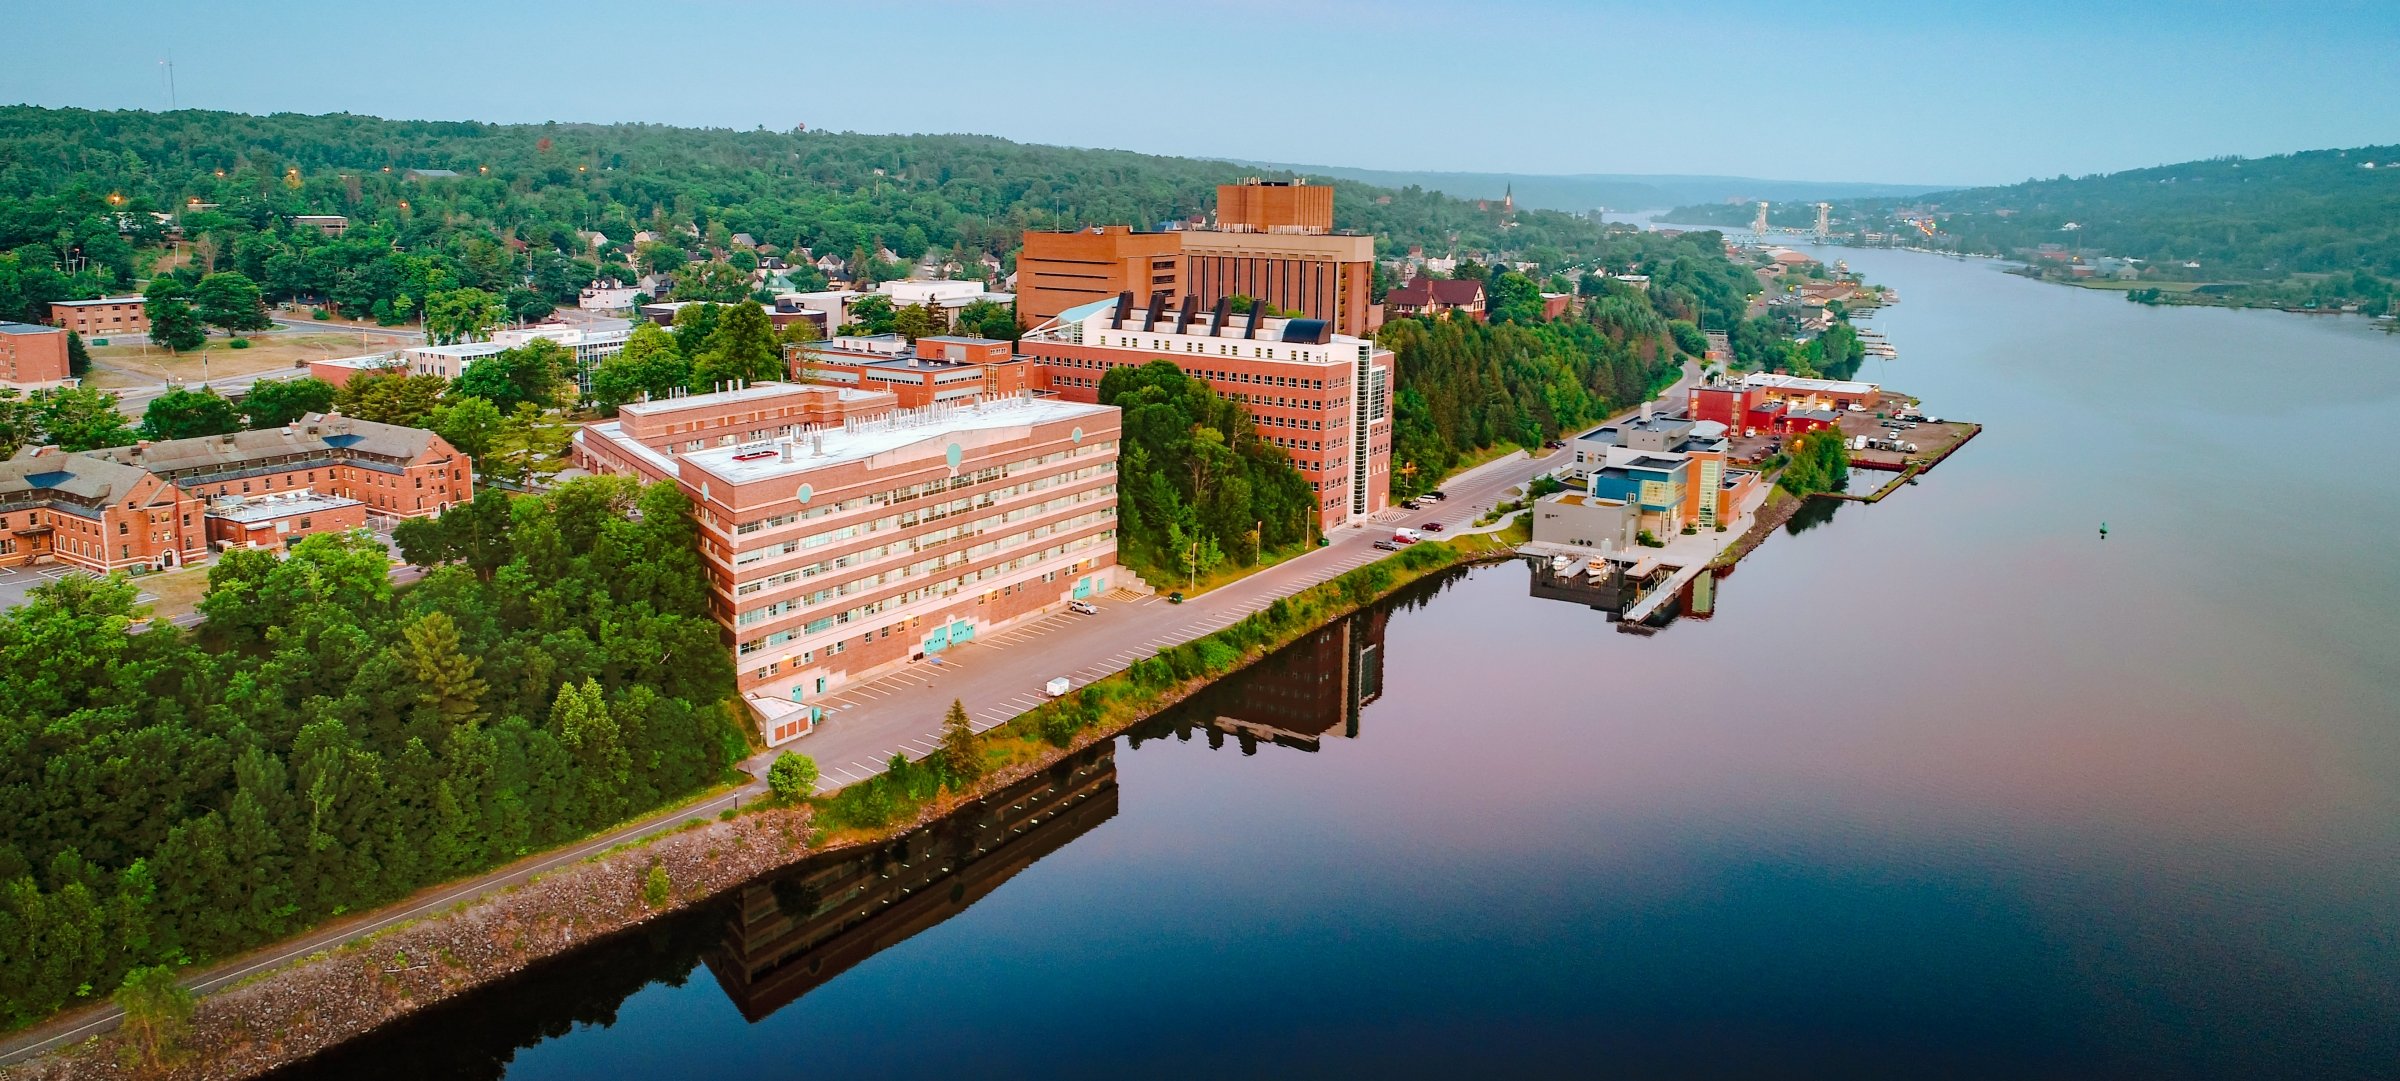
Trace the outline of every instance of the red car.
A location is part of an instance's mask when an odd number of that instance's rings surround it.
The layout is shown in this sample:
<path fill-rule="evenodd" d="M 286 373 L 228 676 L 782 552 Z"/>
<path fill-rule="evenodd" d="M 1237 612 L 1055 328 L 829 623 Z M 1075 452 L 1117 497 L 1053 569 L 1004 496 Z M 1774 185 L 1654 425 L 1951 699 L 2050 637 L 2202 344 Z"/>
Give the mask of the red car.
<path fill-rule="evenodd" d="M 1431 532 L 1439 532 L 1443 531 L 1444 527 L 1440 522 L 1427 522 L 1422 525 L 1422 529 Z"/>

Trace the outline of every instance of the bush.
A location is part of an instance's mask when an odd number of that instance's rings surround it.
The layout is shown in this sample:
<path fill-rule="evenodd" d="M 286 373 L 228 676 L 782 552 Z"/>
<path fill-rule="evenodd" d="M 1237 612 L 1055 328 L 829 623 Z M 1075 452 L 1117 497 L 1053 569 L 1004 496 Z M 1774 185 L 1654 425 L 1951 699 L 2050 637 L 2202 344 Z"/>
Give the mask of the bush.
<path fill-rule="evenodd" d="M 320 307 L 311 309 L 312 318 L 321 321 L 332 319 L 331 313 L 326 309 Z"/>
<path fill-rule="evenodd" d="M 768 785 L 775 798 L 787 804 L 813 795 L 820 776 L 819 768 L 812 758 L 787 751 L 776 757 L 768 772 Z"/>
<path fill-rule="evenodd" d="M 662 864 L 653 863 L 649 869 L 644 882 L 642 895 L 645 906 L 655 910 L 664 907 L 672 898 L 672 885 Z"/>
<path fill-rule="evenodd" d="M 250 347 L 251 343 L 249 339 L 235 337 L 230 340 L 227 347 L 230 349 L 246 349 Z"/>

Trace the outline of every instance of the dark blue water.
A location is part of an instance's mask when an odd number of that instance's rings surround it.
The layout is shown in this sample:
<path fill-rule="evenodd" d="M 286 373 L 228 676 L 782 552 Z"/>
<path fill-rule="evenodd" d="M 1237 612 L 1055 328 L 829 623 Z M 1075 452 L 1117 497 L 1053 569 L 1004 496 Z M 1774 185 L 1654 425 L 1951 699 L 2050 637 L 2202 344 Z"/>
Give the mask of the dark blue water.
<path fill-rule="evenodd" d="M 1810 515 L 1715 585 L 1713 610 L 1648 638 L 1618 634 L 1600 611 L 1531 597 L 1524 567 L 1486 566 L 1342 625 L 1012 801 L 1059 811 L 980 856 L 936 835 L 863 866 L 803 868 L 806 881 L 910 882 L 891 914 L 841 924 L 816 886 L 790 883 L 602 947 L 361 1045 L 314 1075 L 547 1078 L 1120 1077 L 2386 1077 L 2400 1075 L 2400 487 L 2387 418 L 2400 414 L 2400 345 L 2355 322 L 2247 312 L 2160 310 L 1910 253 L 1838 252 L 1904 300 L 1876 318 L 1903 356 L 1862 373 L 1990 428 L 1961 454 L 1884 503 Z"/>

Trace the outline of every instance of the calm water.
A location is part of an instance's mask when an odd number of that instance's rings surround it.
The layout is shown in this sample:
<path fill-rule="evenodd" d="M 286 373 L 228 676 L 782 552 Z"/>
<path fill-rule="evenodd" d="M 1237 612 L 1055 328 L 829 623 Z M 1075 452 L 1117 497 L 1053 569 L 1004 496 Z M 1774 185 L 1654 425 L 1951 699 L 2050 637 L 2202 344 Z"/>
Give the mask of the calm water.
<path fill-rule="evenodd" d="M 1955 459 L 1883 504 L 1810 515 L 1715 585 L 1712 613 L 1637 639 L 1581 605 L 1531 598 L 1522 566 L 1463 573 L 1327 633 L 985 816 L 861 861 L 812 865 L 743 899 L 576 957 L 320 1064 L 314 1076 L 585 1078 L 1485 1076 L 2338 1077 L 2400 1074 L 2400 476 L 2392 468 L 2400 345 L 2354 320 L 2147 308 L 1914 253 L 1837 252 L 1904 300 L 1875 319 L 1903 354 L 1862 373 L 1990 428 Z"/>

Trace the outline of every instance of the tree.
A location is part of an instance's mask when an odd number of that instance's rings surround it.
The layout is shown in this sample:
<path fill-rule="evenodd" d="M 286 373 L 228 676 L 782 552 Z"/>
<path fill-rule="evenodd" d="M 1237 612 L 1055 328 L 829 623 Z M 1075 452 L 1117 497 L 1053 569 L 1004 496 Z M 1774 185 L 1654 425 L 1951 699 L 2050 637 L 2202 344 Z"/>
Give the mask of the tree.
<path fill-rule="evenodd" d="M 577 392 L 569 376 L 577 360 L 569 349 L 549 339 L 537 339 L 471 363 L 452 385 L 453 393 L 486 398 L 505 413 L 521 403 L 545 406 L 572 402 Z"/>
<path fill-rule="evenodd" d="M 771 321 L 763 308 L 753 302 L 724 306 L 702 354 L 695 358 L 691 378 L 696 385 L 711 386 L 733 381 L 754 382 L 774 380 L 784 376 L 784 363 Z"/>
<path fill-rule="evenodd" d="M 76 330 L 68 330 L 67 335 L 67 348 L 70 374 L 79 378 L 86 376 L 91 369 L 91 358 L 82 336 Z"/>
<path fill-rule="evenodd" d="M 248 415 L 250 428 L 263 429 L 289 424 L 310 413 L 324 413 L 333 409 L 338 389 L 322 379 L 305 377 L 297 379 L 260 379 L 240 400 L 240 406 Z"/>
<path fill-rule="evenodd" d="M 414 427 L 422 426 L 451 384 L 450 380 L 431 374 L 412 374 L 397 369 L 387 372 L 355 375 L 337 390 L 335 406 L 345 415 L 371 421 Z"/>
<path fill-rule="evenodd" d="M 236 271 L 220 271 L 203 276 L 193 291 L 192 302 L 197 316 L 203 322 L 232 332 L 264 330 L 275 325 L 266 313 L 259 289 L 250 278 Z"/>
<path fill-rule="evenodd" d="M 645 395 L 661 397 L 687 385 L 692 377 L 692 362 L 676 348 L 674 336 L 654 323 L 645 320 L 637 323 L 622 351 L 600 361 L 592 376 L 592 396 L 604 413 L 611 415 L 623 404 L 641 399 Z"/>
<path fill-rule="evenodd" d="M 675 284 L 670 294 L 671 299 L 681 301 L 707 301 L 726 303 L 743 301 L 750 293 L 749 276 L 727 263 L 714 261 L 685 267 L 675 272 Z"/>
<path fill-rule="evenodd" d="M 429 340 L 434 344 L 450 344 L 463 341 L 478 341 L 488 339 L 490 330 L 505 323 L 509 313 L 499 298 L 479 288 L 465 287 L 429 294 L 425 302 L 424 326 Z"/>
<path fill-rule="evenodd" d="M 813 794 L 819 779 L 819 767 L 810 757 L 786 751 L 778 755 L 769 768 L 768 777 L 769 788 L 774 797 L 784 803 L 795 803 Z"/>
<path fill-rule="evenodd" d="M 151 282 L 145 293 L 150 340 L 173 352 L 180 353 L 201 347 L 206 341 L 206 326 L 190 303 L 187 291 L 180 281 L 171 277 L 160 277 Z"/>
<path fill-rule="evenodd" d="M 897 313 L 889 297 L 878 293 L 860 297 L 851 303 L 848 310 L 849 321 L 840 328 L 839 332 L 845 334 L 880 334 L 894 332 Z"/>
<path fill-rule="evenodd" d="M 518 484 L 538 483 L 564 468 L 576 425 L 549 421 L 534 403 L 523 402 L 506 415 L 489 443 L 490 457 L 482 466 L 493 476 Z"/>
<path fill-rule="evenodd" d="M 807 319 L 798 319 L 778 329 L 776 336 L 784 358 L 784 377 L 795 377 L 808 382 L 812 353 L 807 347 L 820 339 L 815 323 Z"/>
<path fill-rule="evenodd" d="M 673 319 L 673 338 L 678 349 L 687 357 L 696 359 L 705 349 L 724 310 L 723 306 L 708 301 L 688 304 L 676 310 Z"/>
<path fill-rule="evenodd" d="M 74 387 L 37 391 L 26 400 L 33 420 L 33 431 L 43 441 L 67 451 L 80 451 L 130 445 L 139 437 L 120 410 L 118 394 L 90 388 Z"/>
<path fill-rule="evenodd" d="M 476 717 L 489 686 L 477 673 L 481 662 L 463 650 L 458 625 L 448 613 L 436 610 L 419 617 L 401 628 L 407 665 L 417 685 L 416 703 L 452 727 Z"/>
<path fill-rule="evenodd" d="M 1010 306 L 988 300 L 975 300 L 960 309 L 957 318 L 958 332 L 990 339 L 1016 341 L 1021 332 L 1015 312 Z"/>
<path fill-rule="evenodd" d="M 242 430 L 242 412 L 234 402 L 219 395 L 212 387 L 203 386 L 196 391 L 180 387 L 170 389 L 153 400 L 146 410 L 140 426 L 141 434 L 147 439 L 164 440 L 223 434 Z"/>
<path fill-rule="evenodd" d="M 980 739 L 973 730 L 962 701 L 955 699 L 945 718 L 942 738 L 937 753 L 942 770 L 955 789 L 963 790 L 982 777 L 984 769 Z"/>
<path fill-rule="evenodd" d="M 428 419 L 430 429 L 462 453 L 479 460 L 489 453 L 493 441 L 503 424 L 503 415 L 494 403 L 481 397 L 463 396 L 445 402 L 434 409 Z"/>
<path fill-rule="evenodd" d="M 196 1003 L 191 993 L 179 984 L 172 969 L 162 965 L 136 968 L 129 972 L 111 999 L 123 1012 L 121 1026 L 132 1039 L 143 1063 L 154 1069 L 163 1064 L 189 1030 L 189 1021 Z"/>

